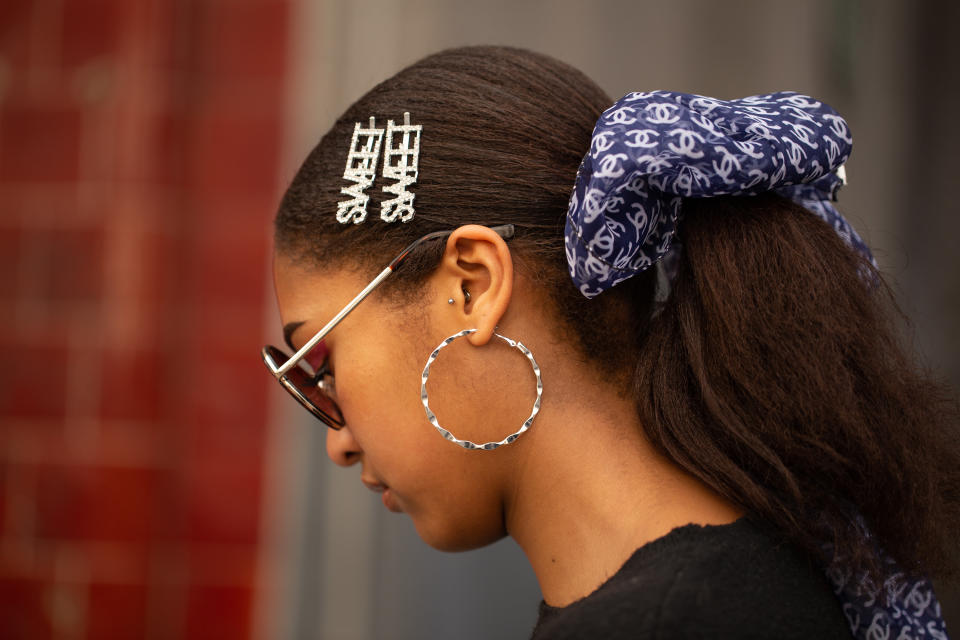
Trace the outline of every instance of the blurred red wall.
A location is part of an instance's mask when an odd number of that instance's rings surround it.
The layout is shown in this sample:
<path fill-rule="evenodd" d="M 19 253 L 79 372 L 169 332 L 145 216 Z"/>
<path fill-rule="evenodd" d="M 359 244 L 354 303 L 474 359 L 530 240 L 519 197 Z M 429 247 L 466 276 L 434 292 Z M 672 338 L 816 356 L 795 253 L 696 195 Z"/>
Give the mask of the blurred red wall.
<path fill-rule="evenodd" d="M 257 565 L 268 384 L 258 355 L 269 296 L 269 224 L 278 199 L 277 169 L 282 130 L 288 3 L 270 0 L 3 0 L 0 4 L 0 638 L 241 638 L 250 636 L 258 590 Z"/>

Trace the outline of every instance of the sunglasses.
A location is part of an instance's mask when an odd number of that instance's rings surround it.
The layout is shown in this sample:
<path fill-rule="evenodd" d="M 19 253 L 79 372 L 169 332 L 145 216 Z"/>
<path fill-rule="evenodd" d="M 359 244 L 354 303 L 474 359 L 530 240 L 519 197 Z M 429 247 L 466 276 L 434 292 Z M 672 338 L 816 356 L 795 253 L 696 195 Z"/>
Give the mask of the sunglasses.
<path fill-rule="evenodd" d="M 266 345 L 262 350 L 263 361 L 271 373 L 290 394 L 313 415 L 330 428 L 338 430 L 346 424 L 336 398 L 334 377 L 326 361 L 316 370 L 305 358 L 349 313 L 388 277 L 404 263 L 413 250 L 428 242 L 449 237 L 454 231 L 431 232 L 410 244 L 354 298 L 292 356 L 276 346 Z M 490 229 L 506 240 L 514 236 L 514 224 L 492 227 Z"/>

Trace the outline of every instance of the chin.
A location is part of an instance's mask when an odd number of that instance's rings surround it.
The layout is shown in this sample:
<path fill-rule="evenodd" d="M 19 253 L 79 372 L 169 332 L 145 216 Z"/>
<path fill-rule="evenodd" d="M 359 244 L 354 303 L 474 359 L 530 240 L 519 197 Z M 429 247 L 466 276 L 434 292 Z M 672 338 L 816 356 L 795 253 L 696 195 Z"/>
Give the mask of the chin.
<path fill-rule="evenodd" d="M 461 523 L 413 518 L 415 528 L 420 538 L 427 544 L 437 550 L 447 552 L 456 552 L 472 550 L 489 545 L 506 537 L 507 533 L 502 521 L 495 523 L 485 523 L 474 520 L 469 523 Z"/>

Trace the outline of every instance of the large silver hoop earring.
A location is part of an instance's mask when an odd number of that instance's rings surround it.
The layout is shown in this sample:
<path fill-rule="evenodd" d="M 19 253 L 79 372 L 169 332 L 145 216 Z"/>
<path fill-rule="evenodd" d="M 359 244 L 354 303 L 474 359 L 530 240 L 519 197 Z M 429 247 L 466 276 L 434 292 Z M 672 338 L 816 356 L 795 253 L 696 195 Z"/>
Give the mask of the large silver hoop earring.
<path fill-rule="evenodd" d="M 429 357 L 422 374 L 421 393 L 421 398 L 428 420 L 445 439 L 468 450 L 492 450 L 506 444 L 510 444 L 529 428 L 540 409 L 542 392 L 543 388 L 540 369 L 531 352 L 525 345 L 497 333 L 494 334 L 512 347 L 520 351 L 531 363 L 536 379 L 536 397 L 531 414 L 522 424 L 519 429 L 502 440 L 498 442 L 493 441 L 481 444 L 459 439 L 439 424 L 435 415 L 429 406 L 426 384 L 429 376 L 430 367 L 442 349 L 458 338 L 474 333 L 477 329 L 466 329 L 447 338 L 436 347 Z"/>

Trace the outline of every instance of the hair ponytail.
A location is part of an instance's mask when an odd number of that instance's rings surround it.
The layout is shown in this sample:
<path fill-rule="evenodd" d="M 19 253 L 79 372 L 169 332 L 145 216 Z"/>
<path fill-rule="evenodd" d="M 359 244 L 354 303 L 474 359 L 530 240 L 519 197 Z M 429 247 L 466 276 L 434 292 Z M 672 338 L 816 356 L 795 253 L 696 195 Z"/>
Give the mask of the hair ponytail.
<path fill-rule="evenodd" d="M 650 441 L 685 469 L 828 565 L 836 562 L 879 578 L 878 544 L 910 572 L 950 573 L 952 538 L 960 521 L 960 459 L 956 431 L 958 410 L 947 388 L 905 357 L 892 319 L 900 316 L 887 286 L 869 264 L 817 218 L 786 199 L 769 195 L 752 198 L 722 198 L 686 202 L 679 238 L 683 248 L 670 296 L 645 337 L 636 374 L 637 407 Z"/>

